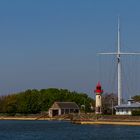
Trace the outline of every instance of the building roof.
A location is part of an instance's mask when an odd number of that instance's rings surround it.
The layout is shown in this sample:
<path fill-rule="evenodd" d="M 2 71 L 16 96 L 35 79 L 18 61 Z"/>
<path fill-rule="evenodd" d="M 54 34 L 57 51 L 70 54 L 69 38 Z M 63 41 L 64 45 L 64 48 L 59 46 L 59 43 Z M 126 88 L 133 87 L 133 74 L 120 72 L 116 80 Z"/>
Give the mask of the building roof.
<path fill-rule="evenodd" d="M 79 109 L 78 105 L 74 102 L 54 102 L 54 103 L 51 108 L 55 108 L 68 109 Z"/>
<path fill-rule="evenodd" d="M 140 103 L 136 102 L 135 103 L 127 104 L 122 104 L 114 107 L 117 109 L 122 108 L 140 108 Z"/>

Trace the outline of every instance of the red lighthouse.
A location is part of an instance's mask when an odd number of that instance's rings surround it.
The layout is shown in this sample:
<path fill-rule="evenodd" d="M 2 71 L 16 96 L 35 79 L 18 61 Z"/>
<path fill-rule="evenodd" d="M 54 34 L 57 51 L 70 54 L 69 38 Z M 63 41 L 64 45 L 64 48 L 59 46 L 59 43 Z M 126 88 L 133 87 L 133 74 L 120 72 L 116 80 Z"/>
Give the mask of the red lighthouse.
<path fill-rule="evenodd" d="M 101 96 L 103 92 L 100 82 L 98 82 L 97 86 L 96 84 L 96 89 L 94 91 L 96 95 L 96 99 L 95 110 L 95 114 L 102 114 L 102 96 Z"/>

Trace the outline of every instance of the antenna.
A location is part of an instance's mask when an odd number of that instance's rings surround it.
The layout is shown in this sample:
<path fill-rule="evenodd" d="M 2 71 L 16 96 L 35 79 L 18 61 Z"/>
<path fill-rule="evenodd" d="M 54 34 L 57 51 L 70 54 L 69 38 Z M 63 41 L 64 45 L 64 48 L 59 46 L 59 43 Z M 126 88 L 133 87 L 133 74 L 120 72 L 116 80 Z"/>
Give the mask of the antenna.
<path fill-rule="evenodd" d="M 121 52 L 120 36 L 120 20 L 118 16 L 118 38 L 117 36 L 118 40 L 117 47 L 117 52 L 105 53 L 100 53 L 98 54 L 107 55 L 116 55 L 117 59 L 118 73 L 118 105 L 121 105 L 122 103 L 122 81 L 121 78 L 122 77 L 121 73 L 122 75 L 121 70 L 121 56 L 124 55 L 140 55 L 140 53 L 131 53 L 127 52 L 129 53 Z"/>

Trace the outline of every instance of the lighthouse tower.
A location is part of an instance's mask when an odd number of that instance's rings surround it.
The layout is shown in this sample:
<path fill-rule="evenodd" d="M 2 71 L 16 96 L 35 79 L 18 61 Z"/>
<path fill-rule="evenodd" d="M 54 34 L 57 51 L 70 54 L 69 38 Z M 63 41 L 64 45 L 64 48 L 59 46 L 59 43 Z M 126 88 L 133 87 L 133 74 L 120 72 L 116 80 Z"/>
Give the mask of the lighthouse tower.
<path fill-rule="evenodd" d="M 98 84 L 96 86 L 96 90 L 94 91 L 96 95 L 96 99 L 95 110 L 95 114 L 102 114 L 102 95 L 103 91 L 100 83 L 99 81 Z"/>

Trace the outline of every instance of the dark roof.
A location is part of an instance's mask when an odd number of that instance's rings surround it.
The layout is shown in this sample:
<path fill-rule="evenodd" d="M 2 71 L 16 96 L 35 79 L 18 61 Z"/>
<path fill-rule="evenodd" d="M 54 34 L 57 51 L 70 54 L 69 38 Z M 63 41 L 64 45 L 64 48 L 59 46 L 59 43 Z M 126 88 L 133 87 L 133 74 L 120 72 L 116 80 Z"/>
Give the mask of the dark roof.
<path fill-rule="evenodd" d="M 79 109 L 78 105 L 74 102 L 54 102 L 54 103 L 51 108 L 55 108 L 68 109 Z"/>

